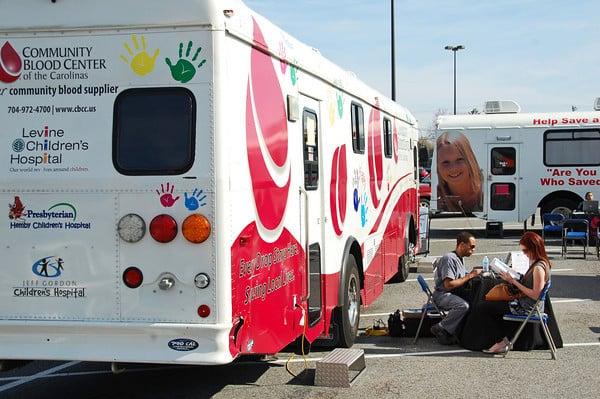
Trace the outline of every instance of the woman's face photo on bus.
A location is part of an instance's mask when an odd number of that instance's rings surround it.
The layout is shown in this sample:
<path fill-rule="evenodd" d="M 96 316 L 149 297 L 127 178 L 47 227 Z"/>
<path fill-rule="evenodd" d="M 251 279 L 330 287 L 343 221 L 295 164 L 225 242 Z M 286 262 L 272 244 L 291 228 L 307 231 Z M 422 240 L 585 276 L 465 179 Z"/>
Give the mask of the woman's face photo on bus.
<path fill-rule="evenodd" d="M 438 151 L 438 171 L 440 178 L 447 182 L 450 188 L 469 184 L 469 172 L 465 158 L 464 158 L 455 145 L 449 144 L 440 147 Z"/>
<path fill-rule="evenodd" d="M 437 170 L 439 181 L 437 194 L 440 199 L 440 208 L 447 211 L 462 211 L 469 212 L 482 210 L 482 175 L 479 166 L 468 139 L 462 133 L 446 132 L 439 137 L 436 144 L 437 158 Z"/>

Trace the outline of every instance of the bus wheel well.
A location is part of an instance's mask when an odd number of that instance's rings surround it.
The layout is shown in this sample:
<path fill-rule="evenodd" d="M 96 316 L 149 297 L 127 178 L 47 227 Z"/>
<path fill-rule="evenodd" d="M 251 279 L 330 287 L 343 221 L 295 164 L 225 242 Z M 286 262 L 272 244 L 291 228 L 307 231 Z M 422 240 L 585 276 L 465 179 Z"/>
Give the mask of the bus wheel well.
<path fill-rule="evenodd" d="M 573 209 L 583 200 L 579 195 L 571 191 L 562 190 L 551 193 L 547 195 L 539 202 L 538 206 L 541 210 L 541 214 L 548 213 L 556 206 L 560 204 L 566 207 Z"/>
<path fill-rule="evenodd" d="M 414 218 L 411 216 L 410 218 L 408 235 L 409 233 L 409 243 L 414 245 L 415 247 L 417 244 L 417 234 L 415 222 Z"/>
<path fill-rule="evenodd" d="M 349 250 L 349 254 L 353 256 L 355 259 L 357 264 L 360 280 L 360 288 L 363 289 L 364 287 L 364 271 L 361 251 L 360 246 L 357 241 L 353 239 Z"/>
<path fill-rule="evenodd" d="M 344 302 L 343 287 L 347 264 L 348 264 L 347 259 L 350 256 L 354 257 L 358 269 L 360 284 L 360 288 L 364 290 L 364 271 L 361 247 L 358 242 L 354 237 L 349 237 L 346 243 L 343 254 L 341 267 L 340 271 L 339 280 L 338 301 L 337 306 L 341 306 Z"/>

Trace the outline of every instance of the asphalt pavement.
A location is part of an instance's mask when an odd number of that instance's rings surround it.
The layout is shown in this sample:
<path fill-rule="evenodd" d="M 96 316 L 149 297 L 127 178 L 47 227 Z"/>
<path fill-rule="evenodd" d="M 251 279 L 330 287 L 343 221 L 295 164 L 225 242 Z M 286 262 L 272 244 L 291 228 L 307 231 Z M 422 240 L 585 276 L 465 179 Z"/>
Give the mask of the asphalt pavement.
<path fill-rule="evenodd" d="M 126 365 L 123 372 L 113 375 L 108 364 L 80 362 L 31 362 L 9 371 L 0 373 L 0 398 L 207 398 L 386 398 L 411 397 L 429 398 L 446 397 L 480 398 L 515 397 L 542 398 L 598 398 L 600 389 L 600 263 L 591 248 L 586 260 L 574 253 L 564 260 L 560 256 L 559 242 L 555 240 L 548 247 L 553 265 L 552 303 L 565 346 L 558 350 L 558 360 L 552 361 L 548 351 L 512 352 L 505 358 L 465 350 L 457 346 L 442 346 L 432 338 L 421 338 L 415 346 L 411 339 L 364 335 L 364 330 L 379 319 L 387 320 L 387 315 L 394 310 L 421 306 L 426 298 L 419 288 L 414 272 L 405 283 L 386 285 L 383 295 L 371 306 L 361 310 L 361 332 L 354 347 L 365 350 L 366 368 L 354 381 L 350 388 L 322 388 L 313 386 L 315 362 L 329 351 L 315 349 L 304 359 L 285 352 L 264 360 L 243 360 L 226 366 L 202 367 L 151 365 Z M 467 262 L 467 267 L 479 265 L 484 256 L 502 258 L 509 250 L 517 250 L 522 224 L 506 225 L 505 238 L 484 238 L 483 222 L 473 218 L 453 218 L 432 220 L 431 256 L 439 256 L 453 248 L 455 235 L 464 228 L 475 230 L 478 241 L 476 252 Z M 431 270 L 425 266 L 417 269 L 425 278 L 432 279 Z"/>

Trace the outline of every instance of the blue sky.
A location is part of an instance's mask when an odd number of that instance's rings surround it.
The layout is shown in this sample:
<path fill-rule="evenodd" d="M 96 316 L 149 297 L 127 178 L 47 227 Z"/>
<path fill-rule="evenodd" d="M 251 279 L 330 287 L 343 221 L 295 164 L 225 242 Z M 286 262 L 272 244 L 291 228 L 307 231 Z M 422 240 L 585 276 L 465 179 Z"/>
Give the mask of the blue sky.
<path fill-rule="evenodd" d="M 479 1 L 467 0 L 396 0 L 396 31 L 397 99 L 416 116 L 423 131 L 429 127 L 437 110 L 444 109 L 451 114 L 453 110 L 453 67 L 452 52 L 442 49 L 449 44 L 462 44 L 467 48 L 457 53 L 457 113 L 464 113 L 476 106 L 480 110 L 487 99 L 517 100 L 524 112 L 570 111 L 573 105 L 581 111 L 592 110 L 594 98 L 600 97 L 600 24 L 600 1 L 512 0 Z M 303 42 L 319 49 L 323 55 L 342 67 L 355 72 L 360 78 L 386 95 L 390 97 L 390 0 L 296 0 L 245 0 L 246 4 Z"/>

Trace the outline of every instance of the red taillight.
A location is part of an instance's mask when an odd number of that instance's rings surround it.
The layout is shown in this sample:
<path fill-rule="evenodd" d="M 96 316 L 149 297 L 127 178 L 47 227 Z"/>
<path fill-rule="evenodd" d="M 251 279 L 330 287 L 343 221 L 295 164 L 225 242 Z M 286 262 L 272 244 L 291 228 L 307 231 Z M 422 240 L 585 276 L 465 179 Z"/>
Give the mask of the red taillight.
<path fill-rule="evenodd" d="M 163 243 L 167 243 L 171 241 L 176 237 L 178 229 L 177 223 L 175 219 L 169 215 L 162 214 L 157 216 L 151 221 L 149 229 L 151 236 L 157 241 Z"/>
<path fill-rule="evenodd" d="M 140 269 L 133 267 L 129 267 L 124 271 L 123 276 L 123 281 L 127 287 L 132 288 L 137 288 L 142 284 L 143 280 L 143 275 Z"/>
<path fill-rule="evenodd" d="M 203 318 L 205 318 L 209 316 L 211 311 L 209 306 L 205 305 L 202 305 L 198 307 L 198 315 Z"/>

